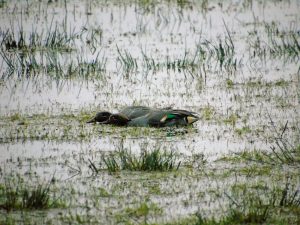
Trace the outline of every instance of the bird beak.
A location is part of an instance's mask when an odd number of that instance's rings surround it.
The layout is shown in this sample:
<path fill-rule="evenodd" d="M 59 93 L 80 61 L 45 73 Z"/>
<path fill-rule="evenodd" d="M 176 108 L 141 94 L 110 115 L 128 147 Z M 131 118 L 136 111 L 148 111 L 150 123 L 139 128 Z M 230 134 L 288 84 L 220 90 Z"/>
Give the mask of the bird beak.
<path fill-rule="evenodd" d="M 193 116 L 187 116 L 187 120 L 188 124 L 191 124 L 199 120 L 199 117 Z"/>

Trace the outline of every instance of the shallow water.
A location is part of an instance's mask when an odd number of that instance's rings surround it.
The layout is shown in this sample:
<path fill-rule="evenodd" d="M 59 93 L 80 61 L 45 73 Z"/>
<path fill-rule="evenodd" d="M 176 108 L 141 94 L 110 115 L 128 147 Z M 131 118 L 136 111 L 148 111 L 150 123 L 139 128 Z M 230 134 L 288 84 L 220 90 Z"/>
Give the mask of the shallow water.
<path fill-rule="evenodd" d="M 34 1 L 23 2 L 11 1 L 2 4 L 0 10 L 1 47 L 0 66 L 0 160 L 2 180 L 11 173 L 24 175 L 27 180 L 48 181 L 55 175 L 56 186 L 65 188 L 70 202 L 70 209 L 65 211 L 58 222 L 56 218 L 58 212 L 53 209 L 46 217 L 54 223 L 65 223 L 71 215 L 87 216 L 86 208 L 90 208 L 91 219 L 100 215 L 105 216 L 107 223 L 115 224 L 114 216 L 122 214 L 128 205 L 133 207 L 147 199 L 164 209 L 161 214 L 156 211 L 149 222 L 165 222 L 203 210 L 203 215 L 214 215 L 221 207 L 226 208 L 228 201 L 207 193 L 220 187 L 214 181 L 196 172 L 187 175 L 179 174 L 164 175 L 155 180 L 151 174 L 134 174 L 125 172 L 113 177 L 104 171 L 100 176 L 95 176 L 89 167 L 89 161 L 98 162 L 102 155 L 122 149 L 128 149 L 136 153 L 157 148 L 174 151 L 184 159 L 199 155 L 213 168 L 214 161 L 229 154 L 255 150 L 269 151 L 276 135 L 275 128 L 280 133 L 288 120 L 285 137 L 292 143 L 299 141 L 300 93 L 299 52 L 296 56 L 284 49 L 280 52 L 272 45 L 277 42 L 282 48 L 282 40 L 293 45 L 292 36 L 299 42 L 299 13 L 300 6 L 298 1 L 251 1 L 199 2 L 187 2 L 181 5 L 174 1 L 161 2 L 143 1 L 60 1 L 49 3 Z M 171 107 L 195 111 L 202 118 L 191 128 L 160 129 L 116 127 L 84 124 L 96 111 L 105 110 L 116 112 L 127 105 L 145 105 L 155 107 Z M 29 43 L 34 34 L 39 35 L 42 45 L 31 49 L 7 49 L 4 41 L 7 30 L 18 41 L 23 29 L 25 43 Z M 48 35 L 54 32 L 70 38 L 62 47 L 52 49 L 46 46 Z M 97 201 L 93 195 L 97 195 L 100 186 L 115 196 Z M 236 178 L 230 177 L 220 185 L 224 190 L 238 180 L 244 183 L 245 177 Z M 153 183 L 160 187 L 159 194 L 148 192 Z M 219 58 L 222 53 L 221 44 L 225 54 L 222 66 Z M 135 62 L 130 67 L 126 63 L 130 57 Z M 233 56 L 226 52 L 226 46 L 233 51 Z M 132 190 L 140 190 L 135 197 Z M 257 181 L 267 180 L 258 176 Z M 204 195 L 200 203 L 198 195 Z M 92 65 L 89 69 L 83 65 Z"/>

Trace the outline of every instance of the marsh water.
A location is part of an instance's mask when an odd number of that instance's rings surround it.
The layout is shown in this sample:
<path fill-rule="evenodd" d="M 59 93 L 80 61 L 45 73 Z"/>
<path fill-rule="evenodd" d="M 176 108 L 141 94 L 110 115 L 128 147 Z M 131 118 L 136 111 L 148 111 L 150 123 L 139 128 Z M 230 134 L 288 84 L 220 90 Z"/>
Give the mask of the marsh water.
<path fill-rule="evenodd" d="M 290 143 L 299 143 L 300 99 L 300 73 L 299 52 L 300 34 L 299 1 L 133 1 L 30 1 L 5 1 L 1 3 L 0 26 L 1 47 L 0 68 L 0 167 L 2 183 L 8 177 L 22 177 L 25 183 L 46 183 L 55 178 L 53 193 L 64 201 L 68 207 L 41 211 L 25 212 L 14 211 L 8 214 L 3 209 L 0 215 L 19 223 L 49 222 L 55 224 L 72 222 L 112 224 L 119 223 L 166 223 L 187 217 L 200 211 L 203 215 L 216 218 L 227 211 L 229 201 L 226 197 L 218 198 L 217 191 L 221 193 L 234 183 L 245 182 L 245 177 L 232 174 L 219 182 L 203 172 L 205 164 L 215 175 L 224 169 L 231 168 L 231 163 L 217 161 L 229 155 L 254 151 L 270 152 L 275 136 L 282 131 L 288 120 L 284 135 Z M 198 113 L 201 119 L 191 127 L 166 129 L 118 127 L 84 123 L 97 112 L 102 110 L 116 112 L 128 105 L 143 105 L 160 108 L 169 107 L 189 110 Z M 186 164 L 192 163 L 193 170 L 188 166 L 176 172 L 166 173 L 132 172 L 124 171 L 113 175 L 108 173 L 100 162 L 102 155 L 124 149 L 137 153 L 158 148 L 177 153 Z M 266 176 L 258 176 L 251 179 L 254 184 L 259 180 L 269 186 L 284 185 L 276 184 Z M 148 204 L 147 214 L 140 216 L 135 210 L 143 203 Z M 90 167 L 89 160 L 99 164 L 102 172 L 94 174 Z M 293 182 L 299 185 L 299 177 Z"/>

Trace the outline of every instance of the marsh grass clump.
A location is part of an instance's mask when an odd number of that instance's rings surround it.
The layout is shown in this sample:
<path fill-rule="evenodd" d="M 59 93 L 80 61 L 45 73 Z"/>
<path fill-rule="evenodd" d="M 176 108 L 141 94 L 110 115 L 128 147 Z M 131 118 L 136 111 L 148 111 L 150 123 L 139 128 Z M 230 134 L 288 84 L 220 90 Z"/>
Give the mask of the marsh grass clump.
<path fill-rule="evenodd" d="M 121 64 L 123 69 L 126 74 L 126 75 L 136 70 L 138 66 L 137 65 L 137 61 L 129 52 L 125 50 L 123 52 L 119 49 L 118 45 L 117 48 L 118 55 L 117 62 L 118 60 Z"/>
<path fill-rule="evenodd" d="M 268 152 L 256 150 L 251 152 L 249 151 L 245 151 L 238 153 L 235 154 L 237 155 L 229 160 L 233 161 L 246 161 L 244 160 L 257 162 L 259 163 L 268 165 L 289 165 L 299 167 L 300 163 L 300 144 L 296 147 L 283 147 L 282 142 L 278 142 L 270 146 L 272 152 Z M 238 130 L 235 131 L 238 132 Z M 242 130 L 241 133 L 242 135 Z"/>
<path fill-rule="evenodd" d="M 250 44 L 250 48 L 253 56 L 255 57 L 257 56 L 266 59 L 267 55 L 273 58 L 283 58 L 286 60 L 295 61 L 299 60 L 300 54 L 300 43 L 299 34 L 297 30 L 290 30 L 286 31 L 284 30 L 280 30 L 276 24 L 273 22 L 270 24 L 265 22 L 265 34 L 269 40 L 264 41 L 257 35 L 253 44 Z"/>
<path fill-rule="evenodd" d="M 58 24 L 52 29 L 52 23 L 47 31 L 39 31 L 34 27 L 29 33 L 25 31 L 22 26 L 16 31 L 9 29 L 5 31 L 0 30 L 0 35 L 1 45 L 5 46 L 5 49 L 8 51 L 18 50 L 31 52 L 38 50 L 46 50 L 53 49 L 61 51 L 68 52 L 74 50 L 70 46 L 71 41 L 72 41 L 76 38 L 77 34 L 73 33 L 70 34 L 65 31 L 65 29 L 60 29 Z"/>
<path fill-rule="evenodd" d="M 295 190 L 287 181 L 286 186 L 283 190 L 274 189 L 276 188 L 270 189 L 266 187 L 256 188 L 253 189 L 246 186 L 237 185 L 232 187 L 231 194 L 224 193 L 231 203 L 227 213 L 228 214 L 218 219 L 212 218 L 206 218 L 199 212 L 195 214 L 197 221 L 192 224 L 203 225 L 220 225 L 243 224 L 273 224 L 274 221 L 283 221 L 277 224 L 285 224 L 281 217 L 285 213 L 292 213 L 288 211 L 291 210 L 296 214 L 300 211 L 300 201 L 299 190 Z M 297 217 L 293 217 L 296 223 Z M 289 222 L 292 222 L 291 217 Z"/>
<path fill-rule="evenodd" d="M 278 26 L 277 26 L 274 22 L 270 24 L 266 23 L 265 26 L 265 30 L 269 39 L 269 51 L 272 57 L 273 56 L 286 56 L 284 57 L 299 59 L 300 51 L 300 43 L 298 31 L 291 30 L 287 31 L 279 30 Z"/>
<path fill-rule="evenodd" d="M 190 54 L 189 53 L 186 49 L 183 56 L 183 57 L 177 59 L 171 60 L 170 61 L 169 56 L 167 56 L 165 64 L 167 70 L 173 69 L 171 70 L 176 71 L 176 70 L 179 72 L 189 70 L 187 71 L 193 72 L 202 64 L 197 64 L 196 60 L 197 60 L 198 51 L 197 49 L 194 55 Z"/>
<path fill-rule="evenodd" d="M 278 216 L 275 212 L 281 211 L 285 214 L 284 209 L 292 210 L 299 213 L 300 209 L 300 197 L 299 190 L 292 185 L 288 179 L 285 186 L 283 189 L 279 188 L 268 188 L 267 186 L 250 188 L 246 186 L 242 188 L 238 189 L 232 189 L 231 195 L 226 194 L 232 203 L 232 207 L 230 210 L 230 215 L 233 216 L 234 220 L 239 223 L 263 223 L 269 220 L 274 219 Z"/>
<path fill-rule="evenodd" d="M 263 223 L 267 220 L 266 219 L 264 215 L 251 214 L 244 214 L 241 212 L 237 210 L 233 210 L 227 215 L 222 217 L 222 218 L 218 220 L 214 218 L 209 219 L 204 217 L 199 213 L 195 214 L 197 219 L 194 223 L 191 224 L 198 225 L 230 225 L 249 224 L 259 224 Z"/>
<path fill-rule="evenodd" d="M 226 193 L 225 194 L 231 203 L 230 204 L 227 215 L 217 219 L 213 218 L 206 218 L 199 212 L 195 214 L 197 220 L 192 224 L 203 225 L 220 225 L 243 224 L 272 224 L 277 221 L 275 224 L 285 224 L 287 221 L 280 217 L 282 214 L 286 213 L 290 216 L 295 213 L 299 212 L 299 192 L 291 188 L 288 182 L 286 186 L 283 190 L 269 189 L 263 186 L 260 190 L 256 189 L 247 188 L 247 186 L 233 186 L 230 195 Z M 291 217 L 288 221 L 293 224 L 297 221 L 297 217 Z M 294 208 L 293 213 L 287 212 L 293 208 Z M 281 203 L 285 201 L 285 204 Z"/>
<path fill-rule="evenodd" d="M 290 148 L 284 140 L 276 140 L 275 143 L 275 145 L 271 146 L 271 149 L 274 154 L 266 154 L 266 155 L 271 162 L 278 162 L 282 164 L 300 165 L 300 145 L 299 145 L 296 147 L 291 146 Z"/>
<path fill-rule="evenodd" d="M 292 185 L 288 182 L 287 182 L 284 189 L 281 192 L 281 196 L 279 206 L 284 207 L 282 206 L 291 207 L 297 207 L 299 210 L 300 213 L 300 189 L 298 189 L 298 190 L 291 186 Z"/>
<path fill-rule="evenodd" d="M 241 196 L 235 197 L 227 195 L 227 197 L 231 200 L 232 204 L 228 215 L 226 219 L 230 221 L 235 224 L 256 223 L 262 223 L 266 222 L 269 217 L 270 219 L 270 211 L 274 206 L 276 199 L 274 196 L 266 200 L 264 199 L 265 195 L 260 195 L 257 193 L 248 192 L 248 190 L 246 189 L 242 191 Z"/>
<path fill-rule="evenodd" d="M 146 70 L 147 71 L 153 70 L 154 72 L 158 70 L 162 65 L 159 64 L 161 63 L 156 62 L 153 57 L 147 55 L 147 53 L 145 51 L 141 50 L 142 58 L 143 62 L 143 66 Z"/>
<path fill-rule="evenodd" d="M 238 60 L 236 56 L 235 46 L 228 28 L 224 21 L 223 21 L 225 29 L 226 29 L 226 34 L 224 38 L 222 40 L 221 38 L 216 42 L 205 40 L 198 44 L 197 43 L 197 48 L 194 60 L 193 61 L 194 64 L 198 64 L 205 65 L 205 64 L 212 65 L 213 62 L 216 62 L 216 65 L 222 70 L 224 70 L 228 72 L 233 72 L 237 70 L 238 62 Z"/>
<path fill-rule="evenodd" d="M 73 64 L 69 64 L 69 66 L 66 75 L 68 76 L 74 74 L 77 76 L 84 78 L 87 78 L 93 75 L 93 77 L 97 77 L 97 78 L 106 71 L 106 67 L 107 59 L 104 53 L 101 57 L 100 55 L 100 51 L 95 58 L 90 62 L 81 58 L 77 58 L 77 65 Z"/>
<path fill-rule="evenodd" d="M 273 138 L 273 143 L 270 147 L 272 151 L 273 154 L 265 154 L 269 161 L 273 163 L 279 163 L 283 164 L 294 165 L 299 167 L 300 163 L 300 144 L 294 144 L 289 141 L 285 136 L 285 134 L 288 128 L 288 120 L 285 124 L 281 132 L 276 128 L 274 121 L 270 118 L 272 127 L 273 127 L 275 134 L 276 132 L 276 137 Z"/>
<path fill-rule="evenodd" d="M 269 50 L 271 55 L 276 56 L 285 56 L 289 58 L 292 58 L 299 59 L 300 51 L 300 42 L 297 38 L 295 34 L 294 34 L 290 37 L 282 37 L 278 40 L 272 38 L 270 41 L 271 43 L 270 49 Z"/>
<path fill-rule="evenodd" d="M 217 220 L 214 218 L 208 219 L 204 217 L 200 214 L 196 214 L 196 217 L 197 219 L 195 223 L 192 224 L 196 225 L 230 225 L 249 224 L 261 224 L 265 222 L 266 220 L 265 216 L 263 214 L 262 216 L 255 214 L 244 214 L 239 211 L 235 210 L 233 210 L 230 214 L 223 217 L 219 220 Z"/>
<path fill-rule="evenodd" d="M 107 168 L 109 172 L 116 172 L 121 170 L 140 171 L 170 171 L 174 169 L 178 169 L 181 163 L 182 162 L 176 162 L 177 157 L 173 152 L 161 151 L 160 149 L 156 149 L 152 151 L 142 151 L 138 157 L 130 151 L 126 150 L 127 149 L 122 149 L 113 155 L 107 156 L 102 157 L 103 161 Z"/>
<path fill-rule="evenodd" d="M 4 185 L 0 189 L 0 208 L 9 211 L 13 210 L 32 209 L 45 209 L 58 206 L 61 204 L 56 200 L 52 199 L 50 193 L 50 183 L 45 185 L 43 184 L 39 184 L 34 187 L 27 187 L 23 184 L 13 185 L 10 181 L 6 181 Z"/>
<path fill-rule="evenodd" d="M 33 78 L 40 77 L 44 75 L 48 76 L 58 81 L 67 79 L 76 78 L 86 79 L 93 78 L 103 78 L 102 74 L 103 75 L 106 70 L 107 59 L 104 52 L 103 54 L 99 52 L 94 59 L 90 60 L 86 59 L 81 56 L 78 56 L 77 59 L 73 59 L 70 61 L 66 62 L 62 60 L 63 56 L 58 52 L 46 52 L 42 51 L 30 53 L 26 53 L 14 52 L 10 54 L 6 54 L 0 51 L 0 57 L 1 55 L 8 67 L 6 72 L 0 78 L 6 79 L 15 74 L 19 77 L 28 78 Z"/>
<path fill-rule="evenodd" d="M 22 119 L 21 115 L 19 113 L 16 113 L 12 114 L 9 118 L 10 121 L 15 122 L 13 121 L 18 121 Z"/>
<path fill-rule="evenodd" d="M 0 198 L 1 200 L 0 209 L 4 209 L 8 211 L 9 211 L 12 209 L 17 209 L 21 208 L 21 204 L 18 198 L 19 198 L 19 191 L 18 187 L 15 189 L 13 189 L 12 185 L 9 183 L 5 183 L 5 185 L 1 186 L 0 191 Z"/>
<path fill-rule="evenodd" d="M 32 209 L 39 209 L 48 208 L 50 205 L 50 197 L 49 192 L 50 194 L 50 188 L 48 184 L 48 186 L 44 186 L 40 184 L 38 186 L 31 190 L 25 189 L 22 192 L 21 198 L 22 200 L 22 206 L 23 208 Z"/>
<path fill-rule="evenodd" d="M 213 46 L 217 59 L 219 63 L 220 68 L 231 69 L 232 69 L 236 70 L 237 62 L 235 58 L 234 59 L 235 52 L 233 43 L 230 36 L 228 36 L 228 38 L 223 42 L 220 40 L 218 44 Z"/>

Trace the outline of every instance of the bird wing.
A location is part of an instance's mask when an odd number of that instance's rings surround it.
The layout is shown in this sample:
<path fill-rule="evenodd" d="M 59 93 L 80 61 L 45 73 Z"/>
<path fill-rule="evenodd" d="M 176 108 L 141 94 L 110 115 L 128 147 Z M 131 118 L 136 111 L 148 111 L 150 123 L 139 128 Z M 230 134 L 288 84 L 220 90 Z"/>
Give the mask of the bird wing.
<path fill-rule="evenodd" d="M 150 112 L 152 110 L 148 107 L 144 106 L 129 106 L 131 107 L 127 107 L 121 110 L 120 113 L 125 115 L 130 119 L 138 118 L 139 117 L 144 116 Z"/>

